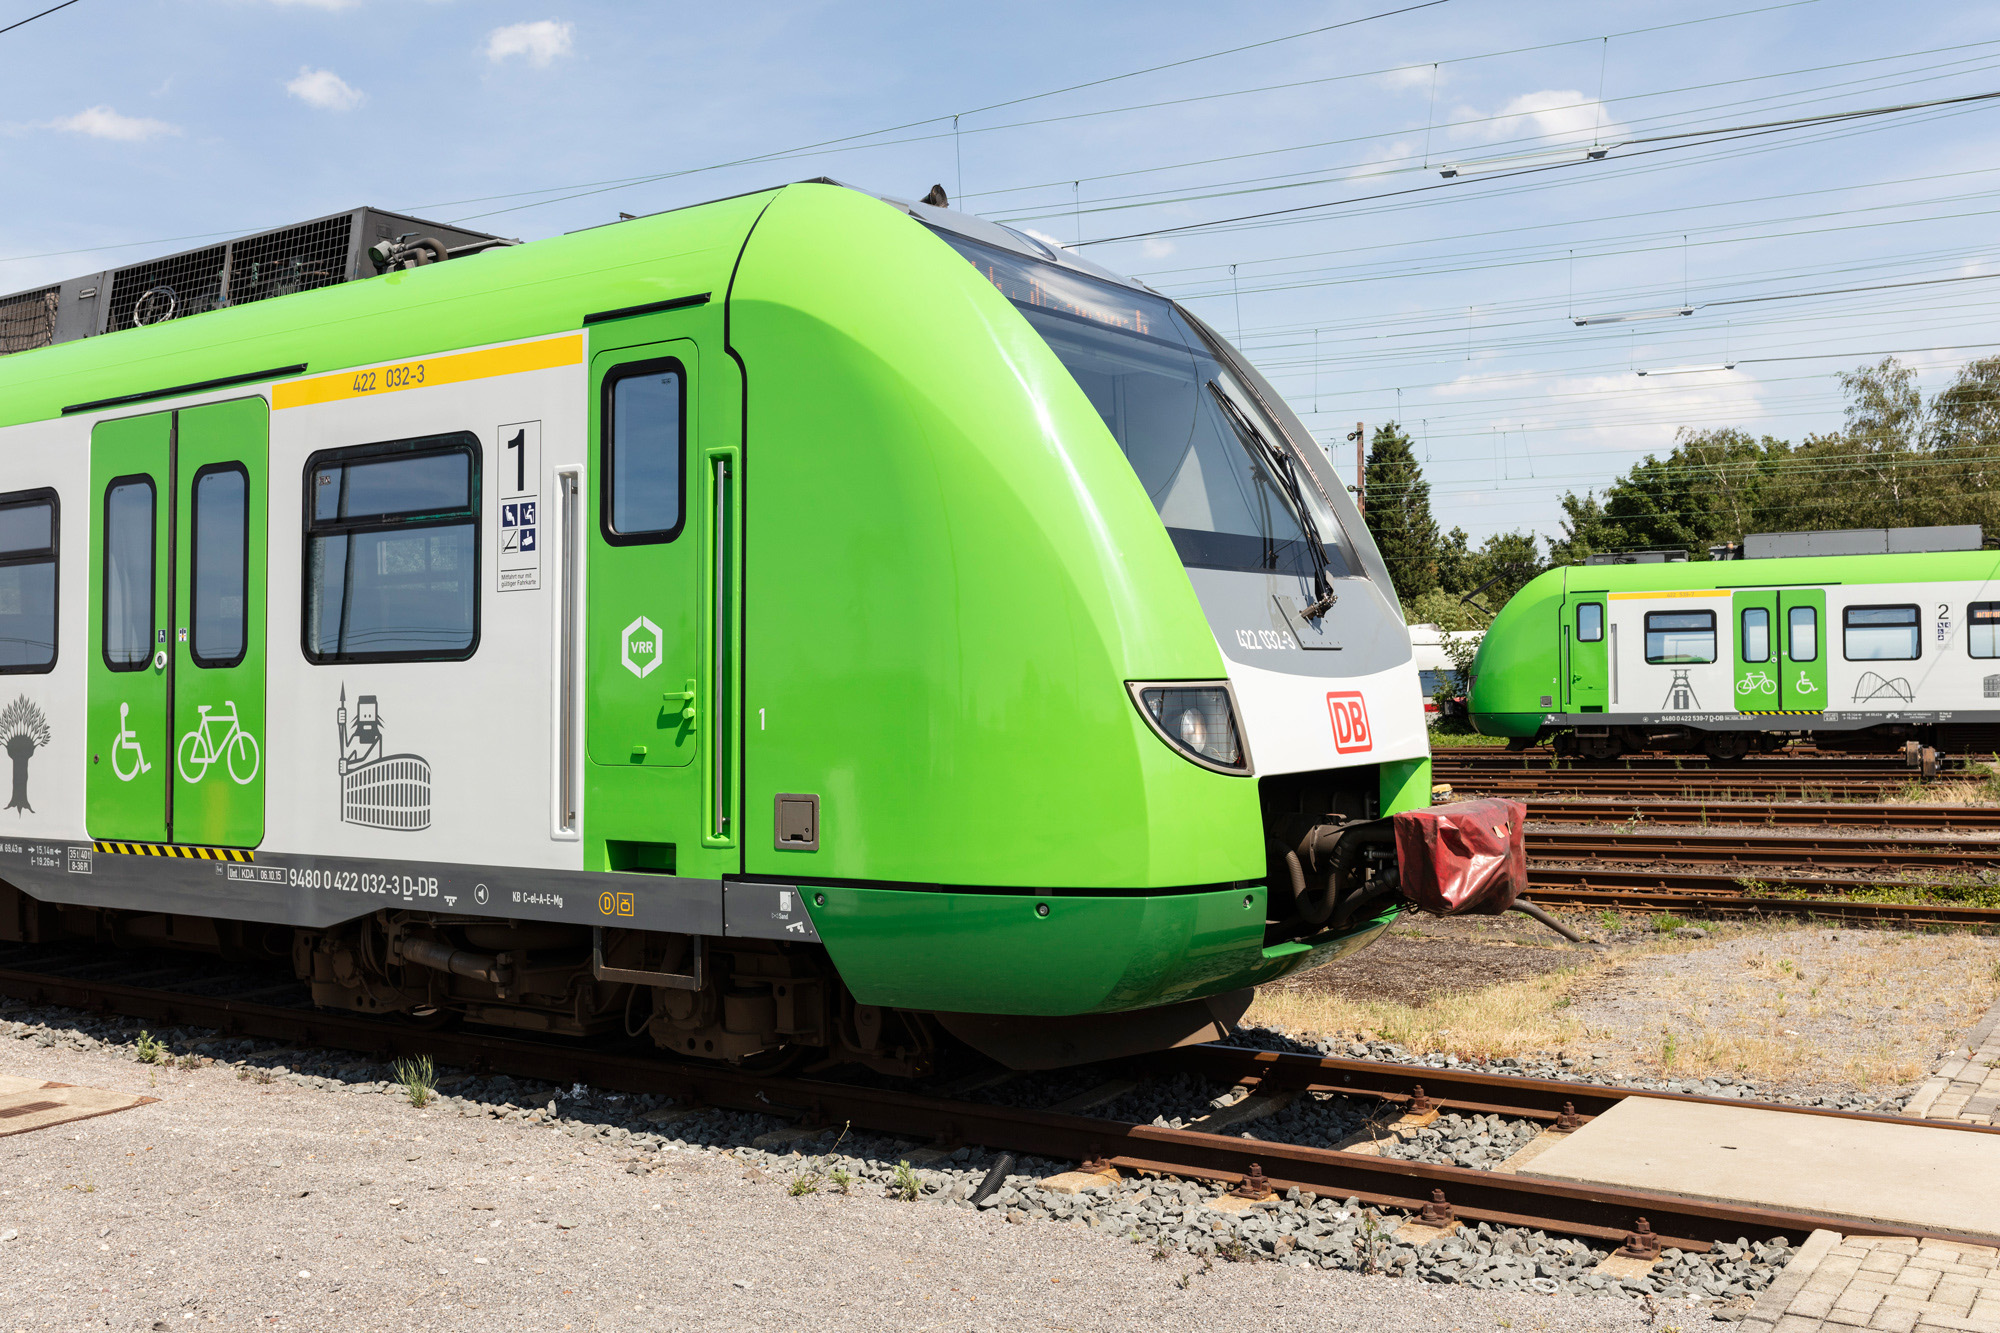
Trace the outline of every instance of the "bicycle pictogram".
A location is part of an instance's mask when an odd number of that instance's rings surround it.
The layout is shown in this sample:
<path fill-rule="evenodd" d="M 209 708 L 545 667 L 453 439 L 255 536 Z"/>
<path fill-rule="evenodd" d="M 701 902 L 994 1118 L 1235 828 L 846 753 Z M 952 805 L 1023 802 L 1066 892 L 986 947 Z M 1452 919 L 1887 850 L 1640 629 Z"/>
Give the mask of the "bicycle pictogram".
<path fill-rule="evenodd" d="M 131 730 L 128 722 L 130 707 L 129 703 L 120 703 L 120 720 L 121 728 L 111 748 L 113 772 L 121 782 L 130 782 L 140 775 L 150 771 L 151 765 L 145 758 L 136 733 Z M 132 758 L 129 771 L 120 758 L 128 752 Z"/>
<path fill-rule="evenodd" d="M 1764 672 L 1754 671 L 1747 674 L 1736 683 L 1736 691 L 1740 694 L 1751 694 L 1756 693 L 1773 694 L 1777 693 L 1777 682 Z"/>
<path fill-rule="evenodd" d="M 254 737 L 241 729 L 234 700 L 225 703 L 228 711 L 211 716 L 210 706 L 197 706 L 197 724 L 182 739 L 177 750 L 177 767 L 182 779 L 191 784 L 200 782 L 214 762 L 224 761 L 231 779 L 239 785 L 246 785 L 255 779 L 260 763 L 260 752 Z M 226 722 L 228 727 L 217 741 L 212 729 Z M 190 765 L 199 765 L 195 771 L 190 771 Z"/>

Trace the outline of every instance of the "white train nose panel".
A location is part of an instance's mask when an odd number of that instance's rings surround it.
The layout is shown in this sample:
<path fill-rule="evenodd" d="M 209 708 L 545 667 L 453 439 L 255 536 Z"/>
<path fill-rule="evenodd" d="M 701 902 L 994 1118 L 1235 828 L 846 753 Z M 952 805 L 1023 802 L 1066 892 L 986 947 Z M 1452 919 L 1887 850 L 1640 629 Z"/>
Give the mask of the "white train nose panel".
<path fill-rule="evenodd" d="M 1352 679 L 1307 676 L 1260 668 L 1229 657 L 1226 664 L 1257 775 L 1314 771 L 1424 757 L 1429 753 L 1423 703 L 1415 671 L 1407 664 Z"/>

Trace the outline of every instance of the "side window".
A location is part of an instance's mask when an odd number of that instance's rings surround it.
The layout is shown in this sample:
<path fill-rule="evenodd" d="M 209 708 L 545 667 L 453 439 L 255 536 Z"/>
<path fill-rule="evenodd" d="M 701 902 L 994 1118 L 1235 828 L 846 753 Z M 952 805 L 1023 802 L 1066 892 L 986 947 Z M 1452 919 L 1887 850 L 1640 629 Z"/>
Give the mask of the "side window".
<path fill-rule="evenodd" d="M 1577 638 L 1579 642 L 1600 642 L 1604 637 L 1604 616 L 1602 603 L 1586 602 L 1578 605 L 1576 619 Z"/>
<path fill-rule="evenodd" d="M 248 476 L 241 464 L 223 464 L 200 469 L 193 483 L 191 656 L 196 665 L 205 668 L 234 666 L 242 660 L 246 639 L 245 595 L 248 554 Z"/>
<path fill-rule="evenodd" d="M 1650 612 L 1645 615 L 1645 661 L 1655 664 L 1704 664 L 1716 661 L 1716 618 L 1713 611 Z"/>
<path fill-rule="evenodd" d="M 1914 660 L 1919 659 L 1921 639 L 1918 610 L 1915 606 L 1848 607 L 1843 613 L 1843 652 L 1846 659 L 1852 661 Z"/>
<path fill-rule="evenodd" d="M 475 435 L 462 433 L 316 453 L 305 468 L 306 511 L 303 650 L 313 662 L 460 660 L 476 651 L 479 629 L 479 447 Z"/>
<path fill-rule="evenodd" d="M 114 479 L 106 489 L 104 527 L 103 653 L 107 666 L 114 671 L 142 671 L 154 656 L 156 495 L 152 479 L 143 475 Z"/>
<path fill-rule="evenodd" d="M 1979 602 L 1968 605 L 1967 620 L 1968 624 L 1967 643 L 1970 657 L 1986 659 L 2000 658 L 2000 602 Z"/>
<path fill-rule="evenodd" d="M 1769 662 L 1771 658 L 1770 625 L 1770 612 L 1764 608 L 1751 607 L 1742 611 L 1739 640 L 1741 659 L 1747 663 Z"/>
<path fill-rule="evenodd" d="M 1787 613 L 1787 658 L 1794 662 L 1809 662 L 1817 659 L 1817 608 L 1800 606 L 1790 608 Z"/>
<path fill-rule="evenodd" d="M 57 499 L 53 491 L 43 490 L 0 496 L 0 673 L 40 673 L 52 670 L 57 654 L 56 616 L 57 598 L 58 520 Z"/>
<path fill-rule="evenodd" d="M 685 379 L 679 361 L 655 360 L 619 367 L 604 380 L 601 422 L 603 445 L 603 491 L 602 528 L 607 541 L 616 544 L 671 541 L 683 526 Z"/>

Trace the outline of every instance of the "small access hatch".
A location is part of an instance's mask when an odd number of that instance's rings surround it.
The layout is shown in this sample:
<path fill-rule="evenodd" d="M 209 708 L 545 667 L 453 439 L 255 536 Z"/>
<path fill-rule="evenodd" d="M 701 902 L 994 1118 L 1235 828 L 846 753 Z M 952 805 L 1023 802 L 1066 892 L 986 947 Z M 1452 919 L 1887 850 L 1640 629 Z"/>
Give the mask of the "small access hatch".
<path fill-rule="evenodd" d="M 780 850 L 795 850 L 816 851 L 819 845 L 819 797 L 811 794 L 778 794 L 775 799 L 775 847 Z"/>

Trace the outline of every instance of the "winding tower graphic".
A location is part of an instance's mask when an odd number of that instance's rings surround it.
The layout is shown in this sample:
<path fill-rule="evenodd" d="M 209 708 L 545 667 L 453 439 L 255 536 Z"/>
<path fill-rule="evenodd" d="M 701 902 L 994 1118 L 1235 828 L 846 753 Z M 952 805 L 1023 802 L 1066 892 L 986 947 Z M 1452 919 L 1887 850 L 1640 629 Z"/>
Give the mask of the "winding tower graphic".
<path fill-rule="evenodd" d="M 376 695 L 358 695 L 351 729 L 343 683 L 337 715 L 339 741 L 340 813 L 343 822 L 392 831 L 419 831 L 429 827 L 431 819 L 432 778 L 429 760 L 413 754 L 384 755 L 384 730 Z"/>

